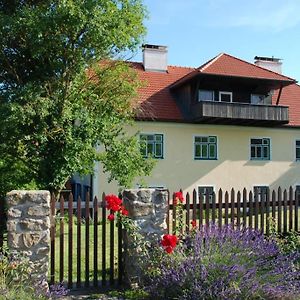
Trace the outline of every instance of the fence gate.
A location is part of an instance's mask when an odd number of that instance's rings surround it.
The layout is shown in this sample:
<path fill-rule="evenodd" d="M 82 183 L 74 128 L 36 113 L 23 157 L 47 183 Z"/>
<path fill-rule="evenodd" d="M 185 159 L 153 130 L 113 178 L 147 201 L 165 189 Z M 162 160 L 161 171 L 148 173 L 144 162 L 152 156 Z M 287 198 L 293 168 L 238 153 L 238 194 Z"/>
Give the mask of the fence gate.
<path fill-rule="evenodd" d="M 51 213 L 54 217 L 51 226 L 50 234 L 51 240 L 50 284 L 61 282 L 67 283 L 68 288 L 72 289 L 87 288 L 93 287 L 97 288 L 110 286 L 111 287 L 121 285 L 123 277 L 122 245 L 122 229 L 120 225 L 117 226 L 115 221 L 111 221 L 107 222 L 107 212 L 104 203 L 105 193 L 99 200 L 96 196 L 92 201 L 88 201 L 90 198 L 88 192 L 86 196 L 87 201 L 82 201 L 80 196 L 75 200 L 71 193 L 66 199 L 62 196 L 57 200 L 53 195 L 51 198 Z"/>

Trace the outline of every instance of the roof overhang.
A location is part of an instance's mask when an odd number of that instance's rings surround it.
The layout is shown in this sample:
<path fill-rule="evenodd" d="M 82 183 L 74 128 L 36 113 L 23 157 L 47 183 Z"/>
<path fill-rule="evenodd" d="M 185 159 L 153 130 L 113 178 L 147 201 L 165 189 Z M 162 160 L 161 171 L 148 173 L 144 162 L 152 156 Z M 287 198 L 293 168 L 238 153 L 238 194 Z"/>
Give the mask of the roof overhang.
<path fill-rule="evenodd" d="M 281 87 L 284 87 L 297 82 L 296 80 L 290 80 L 288 79 L 284 80 L 253 77 L 235 76 L 219 74 L 215 74 L 205 73 L 199 72 L 199 70 L 195 70 L 179 80 L 170 86 L 171 90 L 179 87 L 187 83 L 188 82 L 194 81 L 196 79 L 204 78 L 215 79 L 228 80 L 236 82 L 264 85 L 269 87 L 271 89 L 277 89 Z"/>

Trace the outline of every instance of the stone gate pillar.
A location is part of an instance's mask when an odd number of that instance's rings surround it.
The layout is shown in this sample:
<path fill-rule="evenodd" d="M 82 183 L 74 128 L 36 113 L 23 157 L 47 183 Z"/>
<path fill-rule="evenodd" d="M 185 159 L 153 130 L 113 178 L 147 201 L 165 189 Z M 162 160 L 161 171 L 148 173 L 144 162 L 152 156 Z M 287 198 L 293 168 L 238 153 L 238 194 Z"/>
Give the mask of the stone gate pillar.
<path fill-rule="evenodd" d="M 129 212 L 129 216 L 134 222 L 139 232 L 145 240 L 151 243 L 158 243 L 161 239 L 162 235 L 167 232 L 167 225 L 166 221 L 167 217 L 168 194 L 168 190 L 164 189 L 129 189 L 123 191 L 123 201 L 124 205 Z M 134 244 L 129 235 L 126 234 L 125 239 L 125 254 L 124 258 L 125 268 L 125 281 L 132 286 L 137 285 L 142 277 L 142 271 L 140 267 L 140 261 L 144 258 L 140 257 L 141 253 L 134 246 Z"/>
<path fill-rule="evenodd" d="M 50 193 L 47 191 L 19 191 L 15 190 L 8 193 L 6 198 L 8 207 L 7 216 L 8 246 L 10 250 L 18 252 L 28 257 L 33 265 L 33 271 L 32 276 L 33 280 L 39 281 L 43 279 L 47 279 L 49 266 L 50 244 Z"/>

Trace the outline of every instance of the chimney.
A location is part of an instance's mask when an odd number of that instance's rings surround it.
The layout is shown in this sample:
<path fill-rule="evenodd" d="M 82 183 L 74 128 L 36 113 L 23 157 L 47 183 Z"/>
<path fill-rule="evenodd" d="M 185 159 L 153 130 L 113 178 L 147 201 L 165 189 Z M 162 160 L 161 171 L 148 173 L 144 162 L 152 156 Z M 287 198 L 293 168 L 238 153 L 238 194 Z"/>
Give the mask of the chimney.
<path fill-rule="evenodd" d="M 255 56 L 254 61 L 255 59 L 254 64 L 260 67 L 265 68 L 272 71 L 277 73 L 282 74 L 282 63 L 281 61 L 282 59 L 271 57 L 263 57 Z"/>
<path fill-rule="evenodd" d="M 143 47 L 143 63 L 145 71 L 162 72 L 167 72 L 168 68 L 167 61 L 167 47 L 165 46 L 156 45 L 144 44 Z"/>

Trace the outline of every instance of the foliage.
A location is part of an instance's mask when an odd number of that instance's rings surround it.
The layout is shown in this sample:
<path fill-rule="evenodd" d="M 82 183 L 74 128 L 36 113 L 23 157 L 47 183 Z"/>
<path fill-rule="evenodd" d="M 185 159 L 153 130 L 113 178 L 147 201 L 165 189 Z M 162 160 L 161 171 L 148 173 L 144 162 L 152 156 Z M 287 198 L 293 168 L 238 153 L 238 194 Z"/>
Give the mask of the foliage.
<path fill-rule="evenodd" d="M 125 289 L 127 290 L 119 291 L 112 291 L 108 293 L 111 297 L 117 297 L 118 299 L 137 300 L 148 299 L 148 293 L 140 289 Z M 100 297 L 96 298 L 99 299 L 99 298 Z"/>
<path fill-rule="evenodd" d="M 270 238 L 276 241 L 277 245 L 278 245 L 282 252 L 287 253 L 300 252 L 300 233 L 295 231 L 290 231 L 284 234 L 280 233 L 277 232 L 276 227 L 276 220 L 271 217 L 268 219 L 270 226 Z M 299 258 L 299 262 L 300 264 L 300 260 Z"/>
<path fill-rule="evenodd" d="M 300 254 L 283 254 L 275 242 L 264 238 L 262 234 L 250 229 L 235 229 L 227 225 L 221 229 L 213 225 L 209 227 L 203 227 L 201 231 L 193 231 L 192 236 L 186 236 L 171 255 L 166 254 L 163 249 L 157 248 L 150 263 L 148 274 L 149 278 L 144 286 L 154 299 L 299 299 L 300 283 L 300 271 L 294 263 Z"/>
<path fill-rule="evenodd" d="M 143 21 L 146 14 L 145 9 L 140 0 L 66 0 L 62 1 L 54 0 L 20 0 L 14 1 L 0 0 L 0 138 L 2 142 L 0 146 L 0 167 L 1 173 L 0 191 L 2 195 L 13 186 L 35 185 L 39 188 L 59 190 L 70 176 L 76 172 L 81 174 L 92 173 L 95 160 L 102 161 L 105 171 L 110 172 L 110 179 L 116 179 L 121 185 L 129 186 L 134 177 L 148 174 L 153 163 L 141 157 L 136 138 L 126 136 L 122 128 L 130 121 L 136 107 L 134 101 L 139 84 L 135 73 L 128 65 L 112 59 L 120 57 L 121 53 L 134 51 L 139 44 L 145 32 Z M 17 172 L 11 173 L 8 166 L 19 169 Z M 2 182 L 9 177 L 9 185 Z"/>
<path fill-rule="evenodd" d="M 41 280 L 40 282 L 36 282 L 32 279 L 31 274 L 33 270 L 33 266 L 28 257 L 22 255 L 15 251 L 9 251 L 7 248 L 3 248 L 0 253 L 0 300 L 4 299 L 11 300 L 27 300 L 38 299 L 45 300 L 51 297 L 51 299 L 56 299 L 67 295 L 68 291 L 62 284 L 58 284 L 50 286 L 49 291 L 45 293 L 41 288 L 47 284 L 46 280 Z"/>

